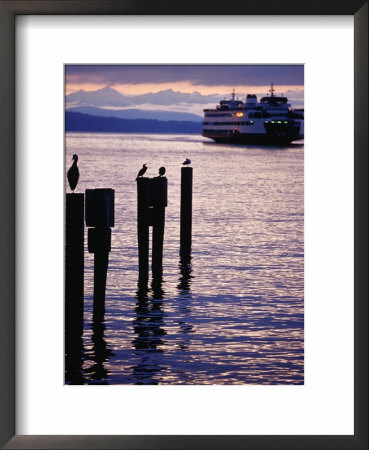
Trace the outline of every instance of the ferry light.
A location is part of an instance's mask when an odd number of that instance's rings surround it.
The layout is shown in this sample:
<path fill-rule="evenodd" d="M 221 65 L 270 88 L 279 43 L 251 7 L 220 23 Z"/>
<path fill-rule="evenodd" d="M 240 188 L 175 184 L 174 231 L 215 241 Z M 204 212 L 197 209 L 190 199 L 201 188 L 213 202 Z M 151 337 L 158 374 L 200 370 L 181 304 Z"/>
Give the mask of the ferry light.
<path fill-rule="evenodd" d="M 244 113 L 242 112 L 238 112 L 234 115 L 236 115 L 236 117 L 243 117 L 244 115 Z"/>

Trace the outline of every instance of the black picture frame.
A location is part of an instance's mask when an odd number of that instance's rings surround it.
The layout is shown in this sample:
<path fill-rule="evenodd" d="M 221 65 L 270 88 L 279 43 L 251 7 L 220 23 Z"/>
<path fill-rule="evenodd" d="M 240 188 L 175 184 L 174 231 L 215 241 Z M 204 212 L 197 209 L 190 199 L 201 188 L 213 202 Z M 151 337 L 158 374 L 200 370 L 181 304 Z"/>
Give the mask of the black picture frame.
<path fill-rule="evenodd" d="M 234 0 L 230 2 L 215 0 L 187 0 L 183 2 L 168 0 L 82 0 L 0 1 L 0 236 L 0 419 L 0 446 L 9 449 L 213 449 L 368 449 L 368 124 L 368 0 Z M 354 378 L 354 435 L 344 436 L 325 435 L 321 436 L 282 435 L 272 436 L 208 436 L 136 436 L 132 435 L 118 436 L 15 436 L 15 374 L 15 295 L 16 291 L 15 260 L 16 243 L 15 238 L 15 161 L 15 16 L 22 14 L 71 14 L 102 15 L 106 14 L 141 15 L 199 15 L 354 15 L 354 79 L 355 83 L 354 178 L 354 252 L 354 317 L 355 321 Z"/>

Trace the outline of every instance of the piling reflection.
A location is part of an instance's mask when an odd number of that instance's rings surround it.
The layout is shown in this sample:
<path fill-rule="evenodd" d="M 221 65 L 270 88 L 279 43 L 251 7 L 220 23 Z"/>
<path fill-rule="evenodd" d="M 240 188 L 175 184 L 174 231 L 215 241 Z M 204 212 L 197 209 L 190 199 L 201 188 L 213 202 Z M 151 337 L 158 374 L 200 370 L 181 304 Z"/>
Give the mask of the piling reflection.
<path fill-rule="evenodd" d="M 156 300 L 161 300 L 164 298 L 165 292 L 163 289 L 162 284 L 163 286 L 163 281 L 161 277 L 157 277 L 159 278 L 154 278 L 151 284 L 152 294 L 152 298 Z"/>
<path fill-rule="evenodd" d="M 180 256 L 179 265 L 180 275 L 178 287 L 179 292 L 183 295 L 190 296 L 190 291 L 191 283 L 193 276 L 191 275 L 192 271 L 192 266 L 191 262 L 192 258 L 190 252 L 181 251 Z"/>
<path fill-rule="evenodd" d="M 192 277 L 192 266 L 191 261 L 192 259 L 190 251 L 185 251 L 181 249 L 180 253 L 179 268 L 180 277 L 179 278 L 179 282 L 177 286 L 180 294 L 179 313 L 180 320 L 178 320 L 178 324 L 183 334 L 183 338 L 179 346 L 181 351 L 185 351 L 188 349 L 190 341 L 187 335 L 194 332 L 193 326 L 186 321 L 185 319 L 189 317 L 191 313 L 191 309 L 189 300 L 191 299 L 191 292 L 190 292 Z"/>
<path fill-rule="evenodd" d="M 65 346 L 65 383 L 67 384 L 80 385 L 85 383 L 85 379 L 82 370 L 84 354 L 82 334 L 78 334 L 66 333 Z"/>
<path fill-rule="evenodd" d="M 164 327 L 164 313 L 162 307 L 165 293 L 162 287 L 162 279 L 155 279 L 151 285 L 152 291 L 152 299 L 149 298 L 149 289 L 146 283 L 138 283 L 138 288 L 136 294 L 137 303 L 135 309 L 136 317 L 133 323 L 135 336 L 132 342 L 134 349 L 134 354 L 138 358 L 138 362 L 133 366 L 133 376 L 135 384 L 158 384 L 156 376 L 163 368 L 160 362 L 163 351 L 162 347 L 164 344 L 162 337 L 166 335 Z"/>
<path fill-rule="evenodd" d="M 85 380 L 83 374 L 84 347 L 83 346 L 83 303 L 81 304 L 76 297 L 71 296 L 70 295 L 69 301 L 66 301 L 65 328 L 65 384 L 84 384 Z M 70 300 L 77 300 L 74 302 Z"/>
<path fill-rule="evenodd" d="M 90 375 L 91 380 L 102 381 L 109 376 L 109 372 L 104 365 L 114 354 L 108 346 L 104 336 L 105 331 L 106 327 L 104 323 L 99 321 L 94 321 L 92 327 L 93 334 L 92 335 L 92 341 L 93 345 L 92 349 L 93 359 L 93 365 L 89 369 L 91 376 Z"/>
<path fill-rule="evenodd" d="M 88 379 L 88 383 L 92 384 L 96 383 L 103 384 L 108 384 L 106 378 L 110 375 L 108 370 L 106 368 L 106 364 L 112 356 L 116 356 L 109 347 L 105 339 L 105 334 L 106 326 L 104 320 L 104 314 L 99 308 L 98 310 L 94 309 L 93 314 L 93 322 L 91 327 L 92 333 L 91 339 L 92 343 L 92 347 L 87 359 L 85 360 L 88 365 L 85 369 L 85 374 Z"/>

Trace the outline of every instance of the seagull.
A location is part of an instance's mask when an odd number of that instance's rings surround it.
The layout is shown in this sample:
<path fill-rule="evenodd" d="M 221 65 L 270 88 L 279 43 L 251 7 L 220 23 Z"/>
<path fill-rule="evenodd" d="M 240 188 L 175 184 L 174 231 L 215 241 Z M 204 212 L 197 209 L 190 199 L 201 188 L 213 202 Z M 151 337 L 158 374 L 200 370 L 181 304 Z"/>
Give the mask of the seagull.
<path fill-rule="evenodd" d="M 140 176 L 141 178 L 145 173 L 147 169 L 147 165 L 145 164 L 144 163 L 141 169 L 140 169 L 136 178 L 136 182 Z"/>
<path fill-rule="evenodd" d="M 181 164 L 183 165 L 187 165 L 191 164 L 191 160 L 189 158 L 185 158 L 187 159 Z"/>
<path fill-rule="evenodd" d="M 77 185 L 79 177 L 79 170 L 77 165 L 78 157 L 75 153 L 72 158 L 73 162 L 72 166 L 68 169 L 67 176 L 70 187 L 74 194 L 74 191 Z"/>
<path fill-rule="evenodd" d="M 164 176 L 164 175 L 166 171 L 165 167 L 160 167 L 159 170 L 159 176 Z"/>

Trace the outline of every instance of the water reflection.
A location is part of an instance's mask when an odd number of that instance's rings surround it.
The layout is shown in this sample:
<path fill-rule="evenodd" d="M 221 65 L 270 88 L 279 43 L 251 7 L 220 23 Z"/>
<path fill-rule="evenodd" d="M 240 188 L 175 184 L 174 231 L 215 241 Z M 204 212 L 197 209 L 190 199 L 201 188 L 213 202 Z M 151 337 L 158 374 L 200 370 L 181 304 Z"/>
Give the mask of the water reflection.
<path fill-rule="evenodd" d="M 177 322 L 183 334 L 179 347 L 181 351 L 185 351 L 189 348 L 190 340 L 185 336 L 189 333 L 194 333 L 193 326 L 185 321 L 185 318 L 189 317 L 191 313 L 191 309 L 189 299 L 191 299 L 191 294 L 190 292 L 192 276 L 191 252 L 181 251 L 180 252 L 179 269 L 180 273 L 179 282 L 177 286 L 180 294 L 179 305 L 179 314 L 180 320 Z"/>
<path fill-rule="evenodd" d="M 193 276 L 191 275 L 192 271 L 191 259 L 192 259 L 190 252 L 182 252 L 181 250 L 180 255 L 179 265 L 180 275 L 178 287 L 179 292 L 183 295 L 190 296 L 190 291 L 191 283 Z"/>
<path fill-rule="evenodd" d="M 151 285 L 152 291 L 152 295 L 153 299 L 160 300 L 164 298 L 165 292 L 162 287 L 163 280 L 161 279 L 163 278 L 154 278 Z"/>
<path fill-rule="evenodd" d="M 105 380 L 110 374 L 106 367 L 106 363 L 111 359 L 109 358 L 116 356 L 109 347 L 105 339 L 105 332 L 106 328 L 105 321 L 105 301 L 99 304 L 94 303 L 93 315 L 93 319 L 91 327 L 92 334 L 91 338 L 92 346 L 85 358 L 85 362 L 87 365 L 84 370 L 84 374 L 88 379 L 86 382 L 90 384 L 109 384 Z"/>
<path fill-rule="evenodd" d="M 167 334 L 164 328 L 164 313 L 162 308 L 163 304 L 164 292 L 161 279 L 155 279 L 151 284 L 152 299 L 149 298 L 149 290 L 146 283 L 138 283 L 138 288 L 136 294 L 137 303 L 135 309 L 136 317 L 133 323 L 135 337 L 132 342 L 134 349 L 134 355 L 139 359 L 133 367 L 133 377 L 136 384 L 158 384 L 157 377 L 158 373 L 164 369 L 160 363 L 161 359 L 160 355 L 163 353 L 164 340 L 161 338 Z"/>
<path fill-rule="evenodd" d="M 82 334 L 73 334 L 66 332 L 65 347 L 65 383 L 68 384 L 80 385 L 85 383 L 85 379 L 82 370 L 84 355 L 83 343 Z"/>
<path fill-rule="evenodd" d="M 93 363 L 87 370 L 86 368 L 86 373 L 90 373 L 90 380 L 95 381 L 101 382 L 110 375 L 108 371 L 104 366 L 104 362 L 105 364 L 114 354 L 108 346 L 104 336 L 105 331 L 106 327 L 103 321 L 94 320 L 92 327 L 92 344 L 93 342 L 92 351 L 92 359 Z"/>
<path fill-rule="evenodd" d="M 65 384 L 84 384 L 85 380 L 83 374 L 83 362 L 84 356 L 83 337 L 83 327 L 84 323 L 83 316 L 83 303 L 80 302 L 79 296 L 75 297 L 75 292 L 71 294 L 69 299 L 66 298 L 65 309 L 65 342 Z"/>

